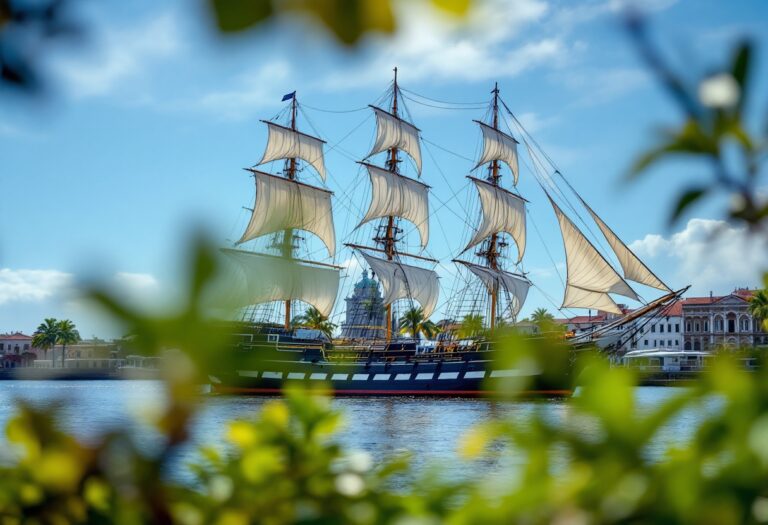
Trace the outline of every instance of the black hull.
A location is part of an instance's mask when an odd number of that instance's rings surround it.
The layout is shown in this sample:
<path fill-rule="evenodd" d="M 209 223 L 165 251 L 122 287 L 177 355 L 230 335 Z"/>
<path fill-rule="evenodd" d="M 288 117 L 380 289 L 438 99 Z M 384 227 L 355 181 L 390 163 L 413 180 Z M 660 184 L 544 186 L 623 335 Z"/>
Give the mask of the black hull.
<path fill-rule="evenodd" d="M 414 345 L 401 344 L 357 349 L 353 352 L 341 352 L 319 344 L 306 344 L 296 341 L 281 344 L 276 341 L 240 345 L 226 367 L 210 373 L 212 391 L 225 394 L 278 395 L 285 385 L 292 382 L 327 390 L 337 396 L 420 396 L 465 397 L 492 396 L 509 389 L 504 386 L 516 378 L 524 381 L 527 387 L 520 395 L 531 397 L 562 397 L 571 395 L 570 380 L 565 376 L 545 380 L 539 373 L 514 369 L 496 362 L 487 344 L 477 349 L 441 354 L 418 354 Z"/>

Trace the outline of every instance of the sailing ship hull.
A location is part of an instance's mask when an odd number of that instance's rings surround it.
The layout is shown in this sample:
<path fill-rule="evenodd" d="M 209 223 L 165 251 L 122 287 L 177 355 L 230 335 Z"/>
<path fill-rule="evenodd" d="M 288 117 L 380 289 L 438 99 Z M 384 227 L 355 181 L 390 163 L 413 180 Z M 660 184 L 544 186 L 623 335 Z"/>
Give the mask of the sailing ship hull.
<path fill-rule="evenodd" d="M 546 381 L 538 374 L 510 368 L 494 360 L 491 349 L 475 350 L 442 355 L 417 353 L 414 343 L 360 347 L 353 353 L 341 353 L 328 349 L 317 343 L 287 342 L 265 342 L 240 346 L 222 368 L 211 373 L 210 379 L 213 391 L 226 394 L 272 395 L 281 393 L 284 386 L 290 383 L 299 383 L 328 390 L 339 396 L 420 396 L 465 397 L 490 396 L 509 390 L 509 382 L 518 379 L 524 380 L 528 387 L 519 394 L 530 397 L 562 397 L 571 395 L 569 378 L 565 376 L 554 381 Z"/>

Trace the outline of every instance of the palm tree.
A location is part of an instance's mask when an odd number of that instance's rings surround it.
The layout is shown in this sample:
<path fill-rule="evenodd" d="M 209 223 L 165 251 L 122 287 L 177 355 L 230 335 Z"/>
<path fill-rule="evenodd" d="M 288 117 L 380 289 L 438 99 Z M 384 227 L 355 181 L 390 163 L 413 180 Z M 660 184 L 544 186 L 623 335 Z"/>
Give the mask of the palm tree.
<path fill-rule="evenodd" d="M 755 292 L 750 299 L 748 308 L 751 315 L 752 315 L 756 318 L 761 320 L 764 329 L 768 331 L 768 290 L 763 289 Z"/>
<path fill-rule="evenodd" d="M 423 309 L 414 307 L 406 311 L 399 321 L 400 334 L 410 334 L 414 339 L 418 339 L 420 334 L 424 334 L 427 339 L 431 339 L 442 330 L 429 319 L 425 319 Z"/>
<path fill-rule="evenodd" d="M 33 347 L 43 349 L 45 353 L 45 359 L 47 359 L 47 351 L 54 349 L 58 341 L 59 330 L 58 325 L 58 321 L 54 318 L 46 318 L 37 328 L 33 335 L 32 344 Z M 54 365 L 54 361 L 52 359 L 52 366 Z"/>
<path fill-rule="evenodd" d="M 538 308 L 531 314 L 530 319 L 534 324 L 541 324 L 547 322 L 553 322 L 555 318 L 552 314 L 548 312 L 546 308 Z"/>
<path fill-rule="evenodd" d="M 56 325 L 58 330 L 57 342 L 62 345 L 62 368 L 66 367 L 65 366 L 66 345 L 75 344 L 80 341 L 80 335 L 74 324 L 71 320 L 64 320 L 58 321 Z"/>
<path fill-rule="evenodd" d="M 468 314 L 461 320 L 459 331 L 459 337 L 464 338 L 471 337 L 482 332 L 483 328 L 484 317 L 479 314 Z"/>
<path fill-rule="evenodd" d="M 337 325 L 329 321 L 328 317 L 322 314 L 317 308 L 310 306 L 304 313 L 296 317 L 292 320 L 292 324 L 309 328 L 321 331 L 324 334 L 330 339 L 332 338 L 332 334 Z"/>

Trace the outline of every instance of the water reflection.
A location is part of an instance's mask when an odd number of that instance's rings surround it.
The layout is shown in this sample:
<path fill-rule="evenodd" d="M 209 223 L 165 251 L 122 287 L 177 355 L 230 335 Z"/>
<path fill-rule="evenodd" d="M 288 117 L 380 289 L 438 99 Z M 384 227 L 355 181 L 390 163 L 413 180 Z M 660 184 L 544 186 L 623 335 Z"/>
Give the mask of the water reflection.
<path fill-rule="evenodd" d="M 338 398 L 332 402 L 345 413 L 345 424 L 339 439 L 349 447 L 369 452 L 377 460 L 402 451 L 410 452 L 418 471 L 438 462 L 446 475 L 453 476 L 485 476 L 502 470 L 508 474 L 508 468 L 520 463 L 523 458 L 514 454 L 488 457 L 468 464 L 458 459 L 456 449 L 459 437 L 474 425 L 494 418 L 505 418 L 523 426 L 534 411 L 540 411 L 554 422 L 582 425 L 585 433 L 596 432 L 589 422 L 575 421 L 569 412 L 568 401 L 558 400 L 508 402 L 481 399 L 439 399 L 373 397 L 369 398 Z M 58 404 L 64 429 L 87 441 L 103 432 L 122 426 L 128 420 L 139 420 L 130 427 L 134 438 L 144 447 L 155 447 L 159 436 L 148 426 L 140 422 L 142 414 L 161 409 L 163 398 L 163 385 L 153 381 L 4 381 L 0 383 L 0 423 L 3 427 L 14 410 L 14 399 L 24 399 L 43 406 Z M 174 477 L 187 478 L 184 466 L 193 459 L 196 446 L 205 443 L 224 447 L 224 432 L 228 421 L 238 418 L 248 418 L 255 415 L 266 399 L 258 397 L 237 397 L 204 395 L 200 412 L 194 420 L 190 444 L 180 453 Z M 716 410 L 715 402 L 696 410 L 688 410 L 661 431 L 648 454 L 660 455 L 671 442 L 679 442 L 689 437 L 703 410 Z M 642 412 L 656 407 L 675 392 L 674 388 L 646 387 L 637 389 L 638 410 Z"/>

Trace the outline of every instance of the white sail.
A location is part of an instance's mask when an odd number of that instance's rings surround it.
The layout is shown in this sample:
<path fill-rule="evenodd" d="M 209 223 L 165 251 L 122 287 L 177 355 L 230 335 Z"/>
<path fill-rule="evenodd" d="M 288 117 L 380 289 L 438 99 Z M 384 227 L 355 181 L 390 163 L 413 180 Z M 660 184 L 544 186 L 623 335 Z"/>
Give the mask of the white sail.
<path fill-rule="evenodd" d="M 480 197 L 482 208 L 482 221 L 475 234 L 466 247 L 465 251 L 478 244 L 491 234 L 505 232 L 510 234 L 516 243 L 518 250 L 518 262 L 522 260 L 526 244 L 526 228 L 525 201 L 521 197 L 493 184 L 473 177 L 468 177 L 474 182 Z"/>
<path fill-rule="evenodd" d="M 495 290 L 504 289 L 509 296 L 511 313 L 515 318 L 525 302 L 530 287 L 532 283 L 525 277 L 500 270 L 497 270 L 463 261 L 457 260 L 457 262 L 465 266 L 483 282 L 489 293 L 494 293 Z"/>
<path fill-rule="evenodd" d="M 615 254 L 621 265 L 624 272 L 624 278 L 667 292 L 673 291 L 659 279 L 623 242 L 599 216 L 581 199 L 584 205 L 599 227 Z"/>
<path fill-rule="evenodd" d="M 251 170 L 254 175 L 256 183 L 256 200 L 250 221 L 243 235 L 237 244 L 268 234 L 288 229 L 306 230 L 318 236 L 326 246 L 332 258 L 335 254 L 336 244 L 331 203 L 332 192 L 319 188 L 255 170 Z"/>
<path fill-rule="evenodd" d="M 258 165 L 281 159 L 298 158 L 310 164 L 325 182 L 326 172 L 323 153 L 323 140 L 291 129 L 269 121 L 262 121 L 267 124 L 269 132 L 268 141 L 264 154 Z"/>
<path fill-rule="evenodd" d="M 417 172 L 421 173 L 422 163 L 418 128 L 394 115 L 379 108 L 371 106 L 376 116 L 377 122 L 377 136 L 373 148 L 366 158 L 392 148 L 397 148 L 402 150 L 411 156 L 416 166 Z"/>
<path fill-rule="evenodd" d="M 237 250 L 224 249 L 223 251 L 233 263 L 228 275 L 231 279 L 227 287 L 229 294 L 227 301 L 232 306 L 243 306 L 275 301 L 299 300 L 314 306 L 325 316 L 330 316 L 337 296 L 339 284 L 339 270 L 331 267 L 310 266 L 284 258 Z"/>
<path fill-rule="evenodd" d="M 378 277 L 382 285 L 384 295 L 383 300 L 386 306 L 398 299 L 410 298 L 419 303 L 423 310 L 424 317 L 428 318 L 434 311 L 437 305 L 439 290 L 438 275 L 432 270 L 413 266 L 394 261 L 382 259 L 360 252 L 373 271 Z"/>
<path fill-rule="evenodd" d="M 428 194 L 429 187 L 421 182 L 369 164 L 364 164 L 368 170 L 372 187 L 371 203 L 365 216 L 357 227 L 373 219 L 391 216 L 401 217 L 414 223 L 419 233 L 422 247 L 426 247 L 429 239 L 429 217 Z"/>
<path fill-rule="evenodd" d="M 474 121 L 479 124 L 483 134 L 483 152 L 475 168 L 492 161 L 497 160 L 505 162 L 509 167 L 513 175 L 515 185 L 517 185 L 519 174 L 519 165 L 517 149 L 517 141 L 512 137 L 480 121 Z"/>
<path fill-rule="evenodd" d="M 621 314 L 620 310 L 607 294 L 612 293 L 620 294 L 633 299 L 639 300 L 636 294 L 622 278 L 571 221 L 550 198 L 551 203 L 558 219 L 563 239 L 566 254 L 567 276 L 566 290 L 563 307 L 597 308 L 596 303 L 606 307 L 606 311 Z M 606 297 L 599 298 L 594 294 L 602 294 Z M 608 304 L 608 298 L 612 304 Z"/>

